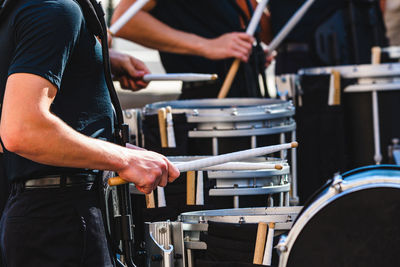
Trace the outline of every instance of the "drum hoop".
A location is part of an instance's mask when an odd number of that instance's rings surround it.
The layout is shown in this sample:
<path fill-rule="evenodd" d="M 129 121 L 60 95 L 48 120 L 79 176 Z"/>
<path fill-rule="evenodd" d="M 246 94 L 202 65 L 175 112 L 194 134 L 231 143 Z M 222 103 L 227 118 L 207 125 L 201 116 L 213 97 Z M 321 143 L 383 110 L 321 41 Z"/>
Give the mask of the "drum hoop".
<path fill-rule="evenodd" d="M 300 206 L 294 206 L 292 207 L 287 207 L 251 208 L 229 209 L 209 210 L 189 212 L 182 213 L 180 216 L 180 221 L 183 223 L 193 223 L 197 218 L 197 221 L 203 220 L 206 221 L 218 218 L 225 218 L 234 220 L 238 222 L 242 217 L 245 223 L 255 223 L 259 222 L 261 217 L 272 216 L 276 216 L 284 218 L 284 220 L 294 220 L 293 216 L 297 216 L 301 208 Z M 221 222 L 225 222 L 227 220 L 221 220 Z M 291 218 L 287 217 L 291 215 Z"/>
<path fill-rule="evenodd" d="M 238 117 L 248 114 L 245 113 L 265 114 L 267 117 L 275 115 L 273 113 L 269 115 L 268 110 L 282 109 L 281 113 L 285 113 L 281 116 L 290 116 L 294 111 L 293 102 L 276 99 L 246 98 L 228 98 L 226 99 L 211 99 L 189 100 L 181 100 L 162 102 L 158 102 L 146 105 L 143 110 L 144 114 L 147 115 L 156 114 L 158 109 L 162 107 L 171 106 L 173 114 L 180 114 L 184 113 L 188 117 L 193 117 L 193 120 L 197 120 L 194 117 L 210 116 L 210 114 L 226 113 L 230 115 L 231 113 L 239 111 Z M 280 113 L 277 112 L 275 116 Z"/>
<path fill-rule="evenodd" d="M 374 77 L 385 77 L 400 76 L 400 63 L 387 63 L 383 64 L 375 65 L 368 64 L 358 65 L 338 66 L 334 66 L 314 68 L 307 68 L 298 70 L 298 75 L 302 76 L 303 75 L 315 75 L 330 74 L 334 70 L 339 71 L 343 78 L 351 78 Z"/>
<path fill-rule="evenodd" d="M 342 174 L 341 175 L 342 179 L 358 174 L 374 170 L 395 170 L 400 171 L 400 166 L 395 165 L 383 164 L 381 165 L 372 165 L 360 167 L 346 172 Z M 312 196 L 307 199 L 304 205 L 302 210 L 296 220 L 295 223 L 301 216 L 314 202 L 321 194 L 323 192 L 328 188 L 331 186 L 334 181 L 334 179 L 328 179 L 325 184 L 318 189 Z"/>
<path fill-rule="evenodd" d="M 303 211 L 300 212 L 297 218 L 284 243 L 285 250 L 281 253 L 280 257 L 279 266 L 286 266 L 289 255 L 294 244 L 300 234 L 309 221 L 320 211 L 328 205 L 339 198 L 349 194 L 355 192 L 367 189 L 382 187 L 389 188 L 395 188 L 400 189 L 400 178 L 389 178 L 375 175 L 371 177 L 366 177 L 365 179 L 361 179 L 352 181 L 343 181 L 343 191 L 337 193 L 336 189 L 331 186 L 326 193 L 315 201 L 308 207 Z M 376 182 L 378 178 L 381 181 Z"/>

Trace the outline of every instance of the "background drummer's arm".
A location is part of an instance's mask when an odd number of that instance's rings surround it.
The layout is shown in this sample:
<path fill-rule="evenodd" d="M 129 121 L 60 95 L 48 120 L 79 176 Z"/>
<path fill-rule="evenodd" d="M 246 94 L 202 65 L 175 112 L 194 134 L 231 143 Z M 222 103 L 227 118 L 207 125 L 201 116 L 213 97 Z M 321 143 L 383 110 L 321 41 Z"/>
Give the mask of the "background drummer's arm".
<path fill-rule="evenodd" d="M 143 76 L 150 73 L 150 72 L 146 65 L 141 61 L 127 54 L 124 54 L 110 48 L 109 53 L 111 66 L 111 70 L 113 75 L 113 79 L 120 82 L 121 88 L 125 89 L 129 89 L 133 91 L 137 91 L 146 87 L 149 84 L 143 80 Z"/>
<path fill-rule="evenodd" d="M 242 60 L 247 61 L 253 39 L 254 38 L 242 32 L 228 33 L 213 39 L 209 39 L 190 33 L 177 30 L 169 26 L 155 18 L 148 12 L 157 4 L 155 0 L 151 0 L 148 4 L 131 19 L 116 35 L 117 36 L 157 50 L 174 53 L 195 55 L 205 57 L 211 59 L 221 59 L 234 57 Z M 115 10 L 112 20 L 114 22 L 127 10 L 134 0 L 122 0 Z"/>

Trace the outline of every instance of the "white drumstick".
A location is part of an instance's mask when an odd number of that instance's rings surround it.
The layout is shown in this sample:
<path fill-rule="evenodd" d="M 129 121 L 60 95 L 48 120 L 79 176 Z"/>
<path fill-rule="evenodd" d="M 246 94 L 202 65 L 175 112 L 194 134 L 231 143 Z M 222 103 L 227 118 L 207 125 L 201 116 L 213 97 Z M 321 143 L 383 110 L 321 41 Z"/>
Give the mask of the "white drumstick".
<path fill-rule="evenodd" d="M 197 174 L 197 181 L 196 198 L 196 205 L 204 205 L 204 200 L 203 183 L 203 173 L 202 171 L 198 171 Z"/>
<path fill-rule="evenodd" d="M 264 254 L 263 259 L 263 265 L 265 265 L 270 266 L 271 264 L 272 257 L 273 243 L 274 231 L 275 227 L 275 223 L 271 222 L 268 225 L 268 231 L 267 238 L 265 246 Z"/>
<path fill-rule="evenodd" d="M 248 170 L 256 170 L 275 169 L 280 170 L 284 167 L 280 164 L 270 163 L 256 163 L 236 162 L 230 162 L 222 164 L 207 167 L 197 168 L 193 170 L 198 171 L 222 171 L 227 170 L 225 171 Z M 176 165 L 180 164 L 185 162 L 172 162 Z"/>
<path fill-rule="evenodd" d="M 132 17 L 150 0 L 137 0 L 136 2 L 132 4 L 126 12 L 114 23 L 110 26 L 109 31 L 112 35 L 115 35 Z"/>
<path fill-rule="evenodd" d="M 314 1 L 315 0 L 308 0 L 301 6 L 285 25 L 278 34 L 270 43 L 268 46 L 268 54 L 270 55 L 281 43 L 287 36 L 291 31 L 297 24 L 302 17 L 303 17 Z"/>
<path fill-rule="evenodd" d="M 253 36 L 256 29 L 259 23 L 264 10 L 269 0 L 262 0 L 261 3 L 258 4 L 255 10 L 248 26 L 246 30 L 246 33 L 252 36 Z"/>
<path fill-rule="evenodd" d="M 273 153 L 283 150 L 292 148 L 296 148 L 299 144 L 296 142 L 291 142 L 291 143 L 262 147 L 230 153 L 197 160 L 175 164 L 175 165 L 179 170 L 180 172 L 184 172 L 194 170 L 199 170 L 202 168 L 208 167 L 225 163 L 235 161 L 246 159 Z M 128 182 L 120 177 L 113 177 L 108 180 L 108 185 L 112 186 L 120 185 Z"/>
<path fill-rule="evenodd" d="M 202 81 L 206 81 L 219 79 L 217 74 L 210 74 L 188 73 L 169 73 L 167 74 L 147 74 L 143 76 L 143 80 L 147 82 L 154 81 L 183 81 L 187 82 Z"/>
<path fill-rule="evenodd" d="M 167 139 L 168 147 L 171 148 L 175 148 L 176 146 L 175 136 L 173 123 L 172 110 L 170 106 L 167 106 L 166 109 L 166 115 L 167 133 Z"/>
<path fill-rule="evenodd" d="M 159 186 L 157 188 L 157 195 L 158 203 L 158 207 L 166 207 L 166 202 L 164 188 Z"/>
<path fill-rule="evenodd" d="M 195 160 L 188 162 L 180 163 L 175 165 L 179 170 L 181 172 L 192 170 L 197 170 L 203 168 L 221 164 L 229 162 L 241 160 L 245 159 L 264 155 L 269 154 L 283 150 L 297 147 L 298 145 L 296 141 L 291 143 L 262 147 L 240 151 L 221 155 L 211 157 L 202 159 Z"/>

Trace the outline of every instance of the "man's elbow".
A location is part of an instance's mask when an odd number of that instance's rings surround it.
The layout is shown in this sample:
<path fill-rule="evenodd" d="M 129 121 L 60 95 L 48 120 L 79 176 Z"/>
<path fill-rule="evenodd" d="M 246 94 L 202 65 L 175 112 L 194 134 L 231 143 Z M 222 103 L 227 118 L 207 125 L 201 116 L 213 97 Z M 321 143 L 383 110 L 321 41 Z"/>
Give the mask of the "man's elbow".
<path fill-rule="evenodd" d="M 9 151 L 17 154 L 22 153 L 23 153 L 26 148 L 27 147 L 23 144 L 26 144 L 27 135 L 24 130 L 20 129 L 19 128 L 18 126 L 14 126 L 10 127 L 2 126 L 0 130 L 0 133 L 1 139 L 5 148 Z"/>

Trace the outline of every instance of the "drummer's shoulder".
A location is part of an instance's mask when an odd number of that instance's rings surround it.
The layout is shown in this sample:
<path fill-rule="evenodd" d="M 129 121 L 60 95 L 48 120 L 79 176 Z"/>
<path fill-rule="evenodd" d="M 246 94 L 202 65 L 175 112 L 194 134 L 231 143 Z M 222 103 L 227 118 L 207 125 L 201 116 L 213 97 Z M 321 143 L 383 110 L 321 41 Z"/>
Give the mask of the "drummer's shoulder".
<path fill-rule="evenodd" d="M 19 2 L 14 11 L 14 26 L 18 29 L 25 30 L 33 29 L 36 31 L 41 31 L 43 35 L 50 33 L 54 33 L 62 31 L 66 34 L 69 32 L 76 32 L 81 25 L 84 17 L 81 9 L 78 3 L 73 0 L 24 0 Z"/>
<path fill-rule="evenodd" d="M 64 20 L 62 21 L 67 22 L 72 18 L 74 19 L 79 18 L 83 18 L 83 14 L 79 5 L 76 1 L 72 0 L 24 0 L 19 2 L 17 9 L 18 14 L 22 19 L 24 15 L 25 16 L 29 16 L 35 18 L 36 20 L 45 18 L 50 19 Z"/>

